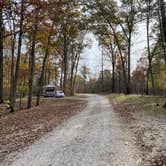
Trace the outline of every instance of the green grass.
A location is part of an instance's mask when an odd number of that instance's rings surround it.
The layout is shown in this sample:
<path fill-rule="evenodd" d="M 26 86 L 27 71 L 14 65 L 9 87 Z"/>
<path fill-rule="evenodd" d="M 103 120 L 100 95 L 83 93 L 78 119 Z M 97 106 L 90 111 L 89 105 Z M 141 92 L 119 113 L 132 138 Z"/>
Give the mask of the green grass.
<path fill-rule="evenodd" d="M 162 107 L 166 101 L 166 98 L 165 97 L 155 96 L 150 96 L 134 95 L 110 95 L 109 97 L 110 101 L 115 101 L 117 103 L 121 103 L 132 104 L 139 105 L 143 107 L 148 110 L 159 111 L 164 112 L 162 111 L 166 112 L 166 108 Z M 156 105 L 159 104 L 159 106 Z"/>

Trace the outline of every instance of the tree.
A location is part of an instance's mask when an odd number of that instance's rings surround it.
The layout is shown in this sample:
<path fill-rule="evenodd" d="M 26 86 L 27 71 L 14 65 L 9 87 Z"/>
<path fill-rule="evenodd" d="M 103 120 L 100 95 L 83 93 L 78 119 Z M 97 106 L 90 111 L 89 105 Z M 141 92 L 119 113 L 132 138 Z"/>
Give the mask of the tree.
<path fill-rule="evenodd" d="M 86 86 L 87 78 L 90 73 L 90 72 L 89 68 L 85 65 L 82 66 L 80 71 L 84 81 L 83 85 L 84 83 L 84 93 L 86 93 Z"/>
<path fill-rule="evenodd" d="M 97 26 L 104 27 L 103 31 L 103 33 L 106 28 L 106 34 L 113 34 L 119 53 L 121 61 L 123 68 L 123 75 L 124 79 L 123 79 L 125 87 L 125 94 L 129 94 L 131 90 L 130 83 L 130 77 L 131 71 L 130 66 L 131 46 L 131 40 L 132 34 L 134 30 L 135 21 L 136 11 L 135 1 L 131 0 L 127 1 L 122 1 L 122 5 L 121 8 L 120 8 L 115 1 L 106 1 L 108 0 L 101 1 L 97 0 L 93 3 L 94 2 L 88 3 L 87 1 L 87 5 L 91 11 L 92 14 L 91 19 L 94 23 L 98 22 Z M 127 63 L 127 69 L 125 63 Z M 127 59 L 126 56 L 126 51 L 127 53 Z M 125 9 L 126 10 L 123 10 L 121 9 Z"/>
<path fill-rule="evenodd" d="M 105 48 L 107 52 L 106 51 L 106 56 L 108 57 L 112 64 L 112 93 L 115 93 L 115 70 L 116 66 L 117 52 L 117 45 L 115 44 L 115 40 L 112 34 L 107 34 L 109 35 L 102 37 L 104 38 L 100 38 L 100 44 Z"/>
<path fill-rule="evenodd" d="M 24 0 L 22 0 L 21 3 L 20 14 L 19 29 L 18 45 L 17 55 L 16 66 L 15 73 L 12 85 L 11 98 L 10 104 L 11 112 L 14 112 L 15 110 L 16 96 L 17 88 L 18 76 L 20 61 L 21 54 L 22 42 L 23 29 L 24 13 Z"/>
<path fill-rule="evenodd" d="M 146 79 L 144 72 L 144 68 L 145 67 L 141 66 L 138 65 L 134 71 L 132 73 L 132 78 L 133 92 L 137 94 L 142 94 L 144 93 L 145 81 L 145 77 Z"/>
<path fill-rule="evenodd" d="M 29 61 L 30 70 L 29 77 L 29 90 L 28 99 L 28 103 L 27 108 L 31 108 L 32 104 L 33 87 L 34 76 L 35 62 L 35 52 L 36 40 L 38 25 L 38 15 L 39 9 L 38 11 L 37 7 L 35 7 L 35 13 L 34 11 L 35 17 L 34 24 L 32 28 L 32 43 L 30 56 Z"/>
<path fill-rule="evenodd" d="M 53 30 L 55 23 L 55 16 L 52 21 L 51 27 L 49 32 L 46 46 L 45 51 L 44 57 L 43 59 L 41 72 L 39 80 L 38 90 L 37 95 L 36 105 L 39 105 L 40 101 L 40 97 L 42 90 L 44 75 L 46 63 L 47 59 L 49 55 L 49 48 L 51 43 L 51 39 L 53 31 Z"/>
<path fill-rule="evenodd" d="M 120 25 L 123 31 L 125 36 L 126 36 L 127 41 L 127 45 L 128 51 L 127 50 L 128 56 L 127 62 L 128 64 L 128 72 L 127 89 L 127 94 L 130 94 L 131 92 L 131 42 L 132 34 L 134 30 L 135 20 L 136 13 L 135 4 L 134 0 L 126 0 L 122 1 L 122 2 L 124 6 L 121 7 L 127 7 L 128 12 L 127 10 L 124 14 L 124 12 L 122 12 L 122 18 L 123 20 L 123 15 L 125 15 L 125 21 L 124 21 L 126 25 L 127 26 L 123 26 L 123 22 L 122 25 L 120 22 Z"/>
<path fill-rule="evenodd" d="M 11 35 L 12 33 L 11 38 L 11 61 L 10 76 L 10 94 L 9 101 L 12 101 L 13 99 L 13 91 L 14 75 L 14 60 L 15 54 L 16 38 L 16 23 L 15 19 L 16 21 L 16 16 L 15 12 L 10 12 L 11 21 L 10 28 L 11 33 L 10 31 Z M 15 8 L 14 9 L 17 7 L 12 7 L 12 4 L 10 4 L 10 10 L 12 11 L 16 11 L 11 9 Z"/>
<path fill-rule="evenodd" d="M 161 33 L 164 45 L 163 43 L 163 46 L 165 48 L 166 43 L 166 27 L 165 29 L 166 25 L 166 19 L 165 8 L 165 4 L 164 0 L 160 0 L 158 1 L 160 9 L 161 13 L 160 11 L 161 15 Z M 166 65 L 166 52 L 164 55 L 165 63 Z M 166 50 L 164 48 L 164 51 Z"/>
<path fill-rule="evenodd" d="M 4 102 L 3 101 L 3 34 L 4 30 L 3 23 L 3 6 L 4 5 L 0 4 L 0 103 Z"/>
<path fill-rule="evenodd" d="M 146 1 L 147 5 L 147 18 L 146 16 L 147 21 L 146 25 L 147 31 L 147 45 L 148 57 L 149 65 L 147 75 L 147 85 L 146 92 L 147 96 L 149 92 L 148 91 L 148 87 L 149 75 L 151 75 L 152 84 L 153 90 L 153 94 L 155 94 L 154 79 L 153 80 L 152 65 L 152 60 L 153 56 L 151 55 L 150 46 L 150 40 L 149 35 L 150 37 L 149 30 L 150 15 L 151 10 L 150 12 L 150 6 L 151 4 L 149 0 L 147 3 Z"/>
<path fill-rule="evenodd" d="M 163 29 L 165 44 L 166 42 L 166 28 L 165 30 L 166 25 L 166 21 L 165 8 L 165 4 L 164 0 L 159 0 L 160 8 L 161 12 L 162 24 L 162 31 Z"/>

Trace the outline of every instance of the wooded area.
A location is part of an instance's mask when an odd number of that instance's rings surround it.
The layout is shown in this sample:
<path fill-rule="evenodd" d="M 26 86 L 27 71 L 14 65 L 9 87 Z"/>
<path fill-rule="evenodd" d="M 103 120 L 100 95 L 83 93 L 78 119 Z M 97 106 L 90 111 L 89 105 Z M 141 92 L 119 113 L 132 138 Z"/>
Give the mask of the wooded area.
<path fill-rule="evenodd" d="M 72 95 L 74 94 L 74 87 L 80 55 L 83 48 L 86 47 L 86 43 L 83 42 L 85 34 L 87 30 L 86 20 L 84 19 L 84 15 L 81 14 L 80 7 L 76 1 L 35 1 L 27 1 L 23 0 L 19 1 L 12 1 L 1 1 L 0 8 L 1 6 L 0 16 L 1 14 L 0 23 L 1 32 L 0 43 L 0 63 L 0 98 L 1 104 L 4 100 L 9 99 L 9 104 L 12 113 L 15 109 L 16 98 L 21 98 L 28 95 L 27 108 L 31 108 L 32 104 L 32 95 L 37 96 L 36 105 L 39 105 L 42 87 L 47 84 L 56 84 L 60 81 L 60 88 L 66 93 Z"/>
<path fill-rule="evenodd" d="M 32 104 L 32 97 L 36 95 L 36 105 L 40 105 L 40 98 L 43 86 L 51 83 L 55 84 L 68 95 L 74 95 L 74 92 L 88 92 L 95 93 L 100 92 L 125 93 L 125 94 L 136 93 L 141 94 L 166 95 L 166 22 L 165 5 L 164 0 L 155 1 L 153 0 L 122 0 L 119 5 L 116 1 L 100 0 L 95 0 L 91 1 L 87 0 L 35 0 L 6 0 L 0 2 L 0 104 L 5 100 L 9 100 L 9 105 L 11 112 L 15 111 L 16 99 L 28 96 L 27 108 L 31 108 Z M 83 66 L 78 74 L 78 68 L 83 49 L 90 46 L 90 42 L 84 39 L 87 32 L 92 32 L 96 35 L 103 50 L 103 56 L 110 60 L 110 70 L 102 70 L 97 78 L 88 78 L 90 72 L 87 66 Z M 136 69 L 131 72 L 131 56 L 132 38 L 137 28 L 142 23 L 146 24 L 147 37 L 147 45 L 143 54 L 139 60 Z"/>
<path fill-rule="evenodd" d="M 141 0 L 137 1 L 131 0 L 122 0 L 119 6 L 116 1 L 98 0 L 92 2 L 87 2 L 87 7 L 90 11 L 90 19 L 89 17 L 90 26 L 89 27 L 99 39 L 99 43 L 103 50 L 103 55 L 106 61 L 110 60 L 110 65 L 112 69 L 108 70 L 103 70 L 103 64 L 101 61 L 101 71 L 98 78 L 91 78 L 87 79 L 87 92 L 106 92 L 131 94 L 132 93 L 151 95 L 165 95 L 166 91 L 166 63 L 165 40 L 165 21 L 166 17 L 165 12 L 165 4 L 163 0 L 156 1 L 150 0 Z M 138 44 L 133 41 L 134 34 L 139 33 L 137 28 L 146 25 L 146 36 L 140 36 L 137 42 L 145 42 L 140 40 L 140 39 L 145 40 L 147 43 L 144 49 L 144 53 L 139 55 L 140 58 L 137 63 L 137 67 L 131 72 L 131 53 L 133 58 L 137 58 L 136 55 L 134 56 L 130 48 Z M 85 88 L 81 88 L 81 83 L 85 77 L 83 75 L 87 72 L 82 72 L 82 77 L 78 82 L 80 88 L 80 92 L 83 92 Z M 84 84 L 82 82 L 82 87 Z M 139 47 L 138 50 L 139 53 Z"/>

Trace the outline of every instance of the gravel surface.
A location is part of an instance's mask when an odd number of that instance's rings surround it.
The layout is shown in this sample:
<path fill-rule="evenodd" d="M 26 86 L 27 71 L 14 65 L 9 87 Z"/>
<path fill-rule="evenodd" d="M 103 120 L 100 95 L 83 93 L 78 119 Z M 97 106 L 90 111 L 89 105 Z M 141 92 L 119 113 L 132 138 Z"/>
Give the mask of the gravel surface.
<path fill-rule="evenodd" d="M 130 135 L 129 130 L 127 133 L 123 131 L 123 125 L 116 116 L 116 115 L 112 109 L 107 98 L 103 96 L 93 95 L 88 95 L 89 104 L 86 109 L 82 112 L 74 116 L 47 135 L 38 141 L 33 145 L 16 155 L 16 157 L 10 156 L 9 155 L 8 162 L 3 165 L 24 166 L 136 166 L 140 163 L 140 158 L 139 153 L 135 147 Z"/>

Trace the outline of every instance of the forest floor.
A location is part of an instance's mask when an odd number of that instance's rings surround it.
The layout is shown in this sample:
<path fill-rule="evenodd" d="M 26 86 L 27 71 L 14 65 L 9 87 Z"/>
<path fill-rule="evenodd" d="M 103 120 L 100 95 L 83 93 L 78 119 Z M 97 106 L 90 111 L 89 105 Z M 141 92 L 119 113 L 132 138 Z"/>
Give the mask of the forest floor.
<path fill-rule="evenodd" d="M 166 166 L 166 109 L 162 107 L 166 99 L 162 97 L 131 95 L 126 96 L 122 95 L 88 95 L 83 95 L 70 98 L 60 99 L 42 99 L 41 105 L 28 110 L 24 109 L 12 114 L 2 112 L 0 116 L 0 163 L 3 162 L 3 165 L 12 165 L 16 166 L 31 165 L 37 166 L 44 165 L 51 165 L 58 166 L 62 165 L 99 166 Z M 23 99 L 22 108 L 26 106 Z"/>
<path fill-rule="evenodd" d="M 109 98 L 113 107 L 113 108 L 118 115 L 122 121 L 124 125 L 124 130 L 129 131 L 131 131 L 132 135 L 132 139 L 134 140 L 135 144 L 141 152 L 142 154 L 142 164 L 140 165 L 161 166 L 166 166 L 166 109 L 161 106 L 166 102 L 166 98 L 162 97 L 147 96 L 131 95 L 127 96 L 121 95 L 110 95 Z"/>
<path fill-rule="evenodd" d="M 63 123 L 58 126 L 52 131 L 47 134 L 39 140 L 38 140 L 32 145 L 24 149 L 18 153 L 14 153 L 8 156 L 5 161 L 2 165 L 7 166 L 11 165 L 14 166 L 75 166 L 137 166 L 141 161 L 141 157 L 139 151 L 136 147 L 131 138 L 130 131 L 124 131 L 124 125 L 117 116 L 112 107 L 107 97 L 102 95 L 88 94 L 84 96 L 88 99 L 88 103 L 85 109 L 81 112 L 73 116 Z"/>
<path fill-rule="evenodd" d="M 20 110 L 15 112 L 16 113 L 10 113 L 7 109 L 5 104 L 1 105 L 0 106 L 0 163 L 4 160 L 6 156 L 16 151 L 23 149 L 23 148 L 32 144 L 37 140 L 43 136 L 45 134 L 51 131 L 57 126 L 63 122 L 70 117 L 83 110 L 88 102 L 83 98 L 79 97 L 73 97 L 71 98 L 58 99 L 52 98 L 45 98 L 41 99 L 41 105 L 37 107 L 34 106 L 33 108 L 27 110 L 26 107 L 26 101 L 24 98 L 22 101 L 21 108 Z M 17 103 L 17 108 L 19 108 L 20 107 L 19 100 Z M 35 101 L 33 101 L 33 105 L 35 105 Z"/>

